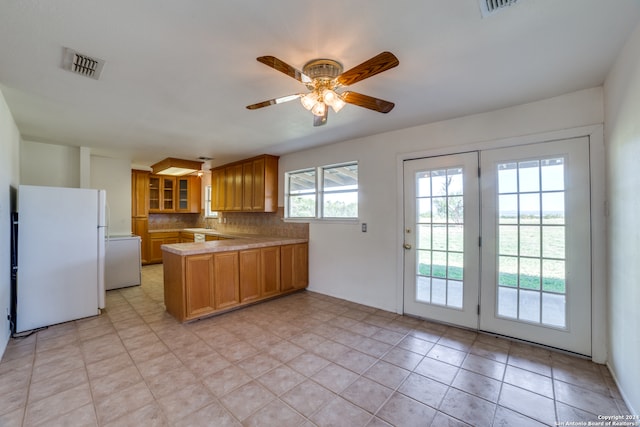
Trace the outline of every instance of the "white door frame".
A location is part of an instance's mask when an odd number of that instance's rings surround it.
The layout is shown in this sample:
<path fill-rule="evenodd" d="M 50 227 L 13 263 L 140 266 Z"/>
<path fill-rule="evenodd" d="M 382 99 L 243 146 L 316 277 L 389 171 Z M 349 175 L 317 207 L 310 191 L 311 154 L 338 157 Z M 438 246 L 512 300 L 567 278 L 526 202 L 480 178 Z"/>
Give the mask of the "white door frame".
<path fill-rule="evenodd" d="M 462 152 L 501 148 L 566 139 L 585 136 L 589 138 L 590 156 L 591 235 L 592 241 L 591 253 L 592 301 L 592 323 L 591 327 L 592 361 L 603 364 L 607 359 L 607 303 L 606 278 L 606 241 L 605 156 L 603 125 L 594 125 L 542 133 L 478 142 L 451 147 L 444 147 L 415 152 L 398 154 L 396 158 L 397 194 L 396 207 L 397 211 L 396 240 L 396 313 L 403 314 L 404 257 L 405 251 L 402 246 L 404 239 L 404 166 L 404 161 L 418 158 L 454 154 Z"/>

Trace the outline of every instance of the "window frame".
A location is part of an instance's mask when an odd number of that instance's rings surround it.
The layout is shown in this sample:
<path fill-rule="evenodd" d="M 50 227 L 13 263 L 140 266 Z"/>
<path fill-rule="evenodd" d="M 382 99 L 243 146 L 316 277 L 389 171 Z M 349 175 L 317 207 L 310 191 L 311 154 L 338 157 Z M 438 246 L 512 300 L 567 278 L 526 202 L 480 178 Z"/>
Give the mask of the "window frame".
<path fill-rule="evenodd" d="M 218 218 L 220 214 L 216 211 L 212 211 L 211 208 L 211 199 L 212 185 L 210 184 L 206 186 L 205 187 L 205 218 Z"/>
<path fill-rule="evenodd" d="M 303 168 L 285 172 L 284 205 L 285 203 L 284 220 L 294 222 L 324 221 L 337 222 L 355 222 L 359 221 L 359 204 L 360 200 L 359 169 L 359 160 L 350 161 L 313 167 Z M 315 216 L 302 217 L 290 216 L 290 202 L 292 194 L 290 191 L 290 176 L 308 171 L 314 171 L 315 185 L 313 193 L 306 194 L 313 194 L 315 202 Z M 356 216 L 342 217 L 325 216 L 324 209 L 325 194 L 351 193 L 355 192 L 357 198 L 356 207 Z M 325 191 L 324 186 L 324 178 L 326 170 L 346 166 L 356 166 L 357 170 L 356 185 L 356 189 Z"/>

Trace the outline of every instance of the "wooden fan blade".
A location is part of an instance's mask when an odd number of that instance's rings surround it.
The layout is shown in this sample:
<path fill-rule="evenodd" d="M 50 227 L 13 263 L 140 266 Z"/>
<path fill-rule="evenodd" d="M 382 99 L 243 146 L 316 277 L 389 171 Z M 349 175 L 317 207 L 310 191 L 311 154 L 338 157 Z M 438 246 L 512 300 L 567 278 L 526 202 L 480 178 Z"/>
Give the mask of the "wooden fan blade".
<path fill-rule="evenodd" d="M 329 108 L 325 106 L 325 111 L 323 116 L 318 116 L 314 115 L 314 121 L 313 123 L 314 127 L 325 125 L 327 123 L 328 113 Z"/>
<path fill-rule="evenodd" d="M 391 53 L 385 51 L 366 61 L 361 64 L 354 67 L 337 77 L 337 83 L 343 86 L 348 86 L 399 65 L 399 60 Z"/>
<path fill-rule="evenodd" d="M 291 101 L 300 98 L 303 94 L 296 94 L 272 99 L 261 102 L 255 104 L 249 105 L 245 108 L 253 110 L 273 105 Z"/>
<path fill-rule="evenodd" d="M 258 61 L 299 81 L 303 83 L 311 82 L 311 79 L 299 70 L 292 66 L 277 58 L 273 56 L 262 56 L 257 58 L 257 62 Z"/>
<path fill-rule="evenodd" d="M 341 95 L 342 99 L 347 103 L 355 105 L 383 113 L 387 113 L 393 109 L 395 105 L 394 103 L 380 99 L 354 92 L 350 91 L 346 91 Z"/>

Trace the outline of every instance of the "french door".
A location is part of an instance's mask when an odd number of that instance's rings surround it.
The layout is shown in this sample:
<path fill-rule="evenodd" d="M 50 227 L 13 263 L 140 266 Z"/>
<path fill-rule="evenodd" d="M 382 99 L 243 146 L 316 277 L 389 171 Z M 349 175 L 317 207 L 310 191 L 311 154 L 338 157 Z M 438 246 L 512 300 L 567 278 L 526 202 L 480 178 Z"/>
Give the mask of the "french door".
<path fill-rule="evenodd" d="M 589 167 L 588 138 L 576 139 L 406 161 L 404 166 L 405 186 L 405 262 L 404 309 L 406 313 L 530 341 L 587 355 L 591 355 L 591 311 Z"/>
<path fill-rule="evenodd" d="M 430 318 L 475 329 L 478 325 L 477 315 L 479 270 L 478 231 L 479 227 L 478 152 L 467 153 L 407 161 L 404 166 L 405 182 L 405 267 L 404 312 L 422 317 Z"/>

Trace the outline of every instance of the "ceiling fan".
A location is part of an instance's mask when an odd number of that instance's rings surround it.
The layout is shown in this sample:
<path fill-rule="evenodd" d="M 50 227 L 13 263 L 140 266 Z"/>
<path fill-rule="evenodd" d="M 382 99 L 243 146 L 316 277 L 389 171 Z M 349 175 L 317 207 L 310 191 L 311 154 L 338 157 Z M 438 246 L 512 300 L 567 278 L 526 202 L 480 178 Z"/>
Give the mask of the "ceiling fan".
<path fill-rule="evenodd" d="M 301 71 L 273 56 L 262 56 L 257 58 L 258 61 L 297 80 L 305 85 L 311 91 L 307 93 L 300 93 L 272 99 L 246 106 L 247 109 L 253 110 L 294 100 L 300 98 L 302 105 L 314 115 L 314 126 L 324 125 L 327 121 L 329 106 L 337 113 L 346 103 L 362 107 L 383 113 L 387 113 L 394 108 L 394 103 L 377 98 L 351 91 L 338 92 L 340 88 L 351 85 L 358 82 L 399 65 L 398 59 L 391 53 L 385 51 L 345 72 L 341 63 L 330 59 L 315 59 L 306 63 Z"/>

